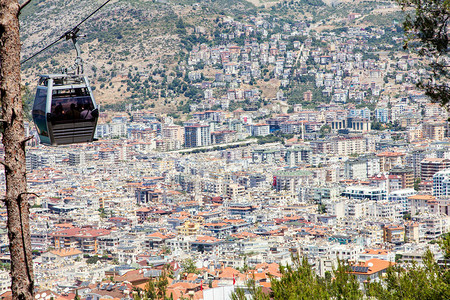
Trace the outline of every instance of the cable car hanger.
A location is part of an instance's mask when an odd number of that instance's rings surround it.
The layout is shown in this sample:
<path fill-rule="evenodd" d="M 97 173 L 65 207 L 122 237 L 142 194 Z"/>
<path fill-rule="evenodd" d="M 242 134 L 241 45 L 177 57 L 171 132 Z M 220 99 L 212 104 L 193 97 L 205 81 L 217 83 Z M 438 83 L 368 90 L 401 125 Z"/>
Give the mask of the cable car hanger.
<path fill-rule="evenodd" d="M 41 144 L 54 146 L 81 143 L 92 142 L 94 139 L 99 113 L 87 76 L 84 75 L 83 62 L 81 55 L 81 50 L 77 40 L 80 25 L 88 19 L 111 0 L 108 0 L 87 17 L 70 30 L 66 32 L 54 42 L 25 60 L 25 62 L 38 55 L 64 38 L 72 41 L 76 50 L 76 58 L 73 65 L 63 69 L 61 74 L 56 74 L 40 75 L 32 111 L 32 115 L 39 138 Z"/>
<path fill-rule="evenodd" d="M 79 75 L 84 73 L 83 62 L 82 58 L 81 57 L 81 50 L 77 40 L 79 29 L 80 28 L 76 27 L 74 29 L 70 31 L 65 33 L 65 36 L 66 40 L 72 40 L 73 43 L 76 50 L 77 57 L 76 57 L 74 65 L 68 68 L 63 68 L 63 73 L 70 74 L 68 73 L 75 72 L 73 73 Z"/>
<path fill-rule="evenodd" d="M 78 143 L 93 142 L 99 114 L 98 109 L 87 77 L 83 72 L 83 61 L 81 58 L 81 50 L 77 42 L 79 28 L 66 34 L 66 40 L 72 40 L 76 50 L 77 56 L 73 66 L 66 68 L 59 74 L 54 74 L 40 75 L 32 111 L 32 116 L 39 138 L 40 144 L 56 146 Z"/>

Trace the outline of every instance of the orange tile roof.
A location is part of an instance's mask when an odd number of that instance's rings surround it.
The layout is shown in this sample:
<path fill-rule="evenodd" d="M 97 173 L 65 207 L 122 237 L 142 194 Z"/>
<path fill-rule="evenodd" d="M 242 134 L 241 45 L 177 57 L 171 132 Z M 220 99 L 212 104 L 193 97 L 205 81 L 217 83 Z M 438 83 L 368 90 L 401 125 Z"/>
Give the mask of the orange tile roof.
<path fill-rule="evenodd" d="M 418 195 L 415 195 L 408 197 L 408 199 L 413 200 L 422 200 L 431 201 L 437 199 L 434 196 L 430 195 L 420 194 L 416 194 Z"/>
<path fill-rule="evenodd" d="M 383 260 L 376 258 L 374 258 L 367 261 L 363 264 L 357 266 L 367 267 L 369 268 L 367 272 L 363 273 L 364 272 L 350 272 L 353 274 L 360 274 L 371 275 L 386 269 L 391 266 L 395 265 L 395 263 Z"/>
<path fill-rule="evenodd" d="M 76 255 L 82 254 L 82 251 L 79 250 L 74 248 L 69 248 L 65 249 L 55 250 L 49 251 L 49 252 L 58 256 L 63 257 L 71 256 Z"/>
<path fill-rule="evenodd" d="M 155 232 L 146 236 L 149 237 L 153 237 L 163 239 L 163 240 L 168 238 L 168 237 L 159 232 Z"/>
<path fill-rule="evenodd" d="M 242 274 L 237 270 L 231 267 L 224 267 L 220 272 L 218 276 L 218 278 L 223 279 L 232 279 L 234 274 L 234 278 L 235 277 Z"/>
<path fill-rule="evenodd" d="M 386 152 L 378 153 L 377 156 L 380 157 L 389 157 L 404 156 L 405 154 L 406 153 L 396 152 L 384 151 Z"/>

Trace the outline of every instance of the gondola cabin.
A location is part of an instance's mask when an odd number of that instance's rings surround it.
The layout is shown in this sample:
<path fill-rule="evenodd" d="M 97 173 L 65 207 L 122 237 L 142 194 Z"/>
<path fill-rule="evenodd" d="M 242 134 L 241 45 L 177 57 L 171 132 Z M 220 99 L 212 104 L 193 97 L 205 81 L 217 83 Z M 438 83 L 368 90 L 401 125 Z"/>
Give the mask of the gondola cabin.
<path fill-rule="evenodd" d="M 39 81 L 33 106 L 32 115 L 40 140 L 40 144 L 53 145 L 53 146 L 89 142 L 93 141 L 99 113 L 87 77 L 82 75 L 56 74 L 54 75 L 41 75 Z"/>

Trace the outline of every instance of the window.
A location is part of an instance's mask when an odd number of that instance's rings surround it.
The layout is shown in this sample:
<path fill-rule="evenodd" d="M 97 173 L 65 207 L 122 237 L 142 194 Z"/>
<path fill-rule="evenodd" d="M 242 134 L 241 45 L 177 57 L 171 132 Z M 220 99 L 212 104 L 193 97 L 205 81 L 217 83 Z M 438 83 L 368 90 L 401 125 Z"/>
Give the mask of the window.
<path fill-rule="evenodd" d="M 54 90 L 52 96 L 51 112 L 52 112 L 53 121 L 56 121 L 64 123 L 68 121 L 79 120 L 90 120 L 94 118 L 91 113 L 94 108 L 92 100 L 87 89 L 88 88 L 77 88 L 75 89 L 70 89 Z"/>
<path fill-rule="evenodd" d="M 44 115 L 45 113 L 46 107 L 47 89 L 43 88 L 37 88 L 37 90 L 33 108 L 33 113 L 36 113 L 34 112 Z"/>
<path fill-rule="evenodd" d="M 38 87 L 37 90 L 33 107 L 32 116 L 33 114 L 33 120 L 36 126 L 39 135 L 48 137 L 46 118 L 45 114 L 46 110 L 47 89 L 45 88 Z"/>

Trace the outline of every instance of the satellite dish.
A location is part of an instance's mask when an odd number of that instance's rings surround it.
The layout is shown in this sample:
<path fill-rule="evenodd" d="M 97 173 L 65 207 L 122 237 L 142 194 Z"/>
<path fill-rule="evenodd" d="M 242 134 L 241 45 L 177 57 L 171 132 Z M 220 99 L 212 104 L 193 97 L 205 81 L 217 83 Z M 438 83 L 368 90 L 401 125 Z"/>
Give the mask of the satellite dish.
<path fill-rule="evenodd" d="M 44 294 L 43 292 L 41 296 L 43 299 L 46 295 L 45 291 Z"/>
<path fill-rule="evenodd" d="M 373 263 L 369 262 L 371 263 L 368 263 L 369 268 L 370 267 L 373 267 Z"/>
<path fill-rule="evenodd" d="M 37 299 L 39 299 L 41 295 L 40 294 L 36 294 L 35 297 Z"/>

